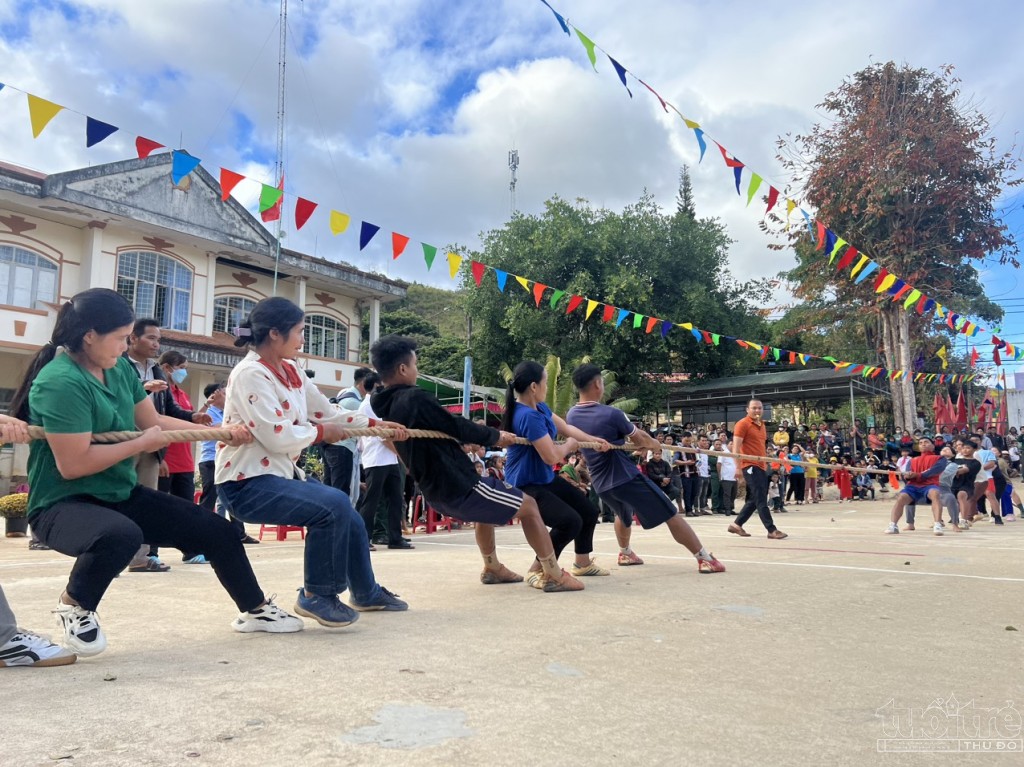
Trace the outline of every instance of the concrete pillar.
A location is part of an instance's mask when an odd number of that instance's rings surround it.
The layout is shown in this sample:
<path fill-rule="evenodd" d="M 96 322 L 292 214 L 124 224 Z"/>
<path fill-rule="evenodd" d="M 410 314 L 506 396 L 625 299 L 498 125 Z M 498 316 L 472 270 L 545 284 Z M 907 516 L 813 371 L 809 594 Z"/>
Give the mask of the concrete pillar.
<path fill-rule="evenodd" d="M 215 286 L 217 279 L 217 260 L 216 255 L 212 253 L 207 253 L 207 274 L 206 293 L 204 297 L 205 305 L 204 311 L 205 317 L 204 327 L 196 331 L 211 337 L 214 329 L 214 322 Z M 228 332 L 231 333 L 231 328 L 228 328 Z"/>
<path fill-rule="evenodd" d="M 378 340 L 380 331 L 380 315 L 381 303 L 379 298 L 373 298 L 371 306 L 370 328 L 369 339 L 370 346 Z"/>
<path fill-rule="evenodd" d="M 83 290 L 93 287 L 100 287 L 116 289 L 116 284 L 107 284 L 104 279 L 103 258 L 103 231 L 106 225 L 105 223 L 93 221 L 82 230 L 83 242 L 80 275 L 81 285 L 64 284 L 63 274 L 59 292 L 60 297 L 70 297 Z M 113 271 L 116 276 L 116 263 Z"/>
<path fill-rule="evenodd" d="M 298 276 L 294 278 L 295 280 L 295 302 L 304 312 L 306 309 L 306 296 L 307 278 L 303 276 Z"/>

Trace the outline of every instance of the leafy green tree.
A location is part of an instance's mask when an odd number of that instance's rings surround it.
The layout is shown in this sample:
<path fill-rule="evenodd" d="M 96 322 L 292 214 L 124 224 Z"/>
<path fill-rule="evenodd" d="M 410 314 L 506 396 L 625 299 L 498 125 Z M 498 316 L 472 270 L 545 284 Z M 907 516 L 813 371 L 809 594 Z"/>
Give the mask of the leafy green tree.
<path fill-rule="evenodd" d="M 951 66 L 936 73 L 890 62 L 869 67 L 850 77 L 818 106 L 829 118 L 806 135 L 780 140 L 780 159 L 806 189 L 806 198 L 831 230 L 868 254 L 881 266 L 953 309 L 990 322 L 998 321 L 1003 312 L 984 295 L 976 266 L 992 253 L 1002 262 L 1019 266 L 1017 243 L 998 217 L 995 202 L 1006 187 L 1017 184 L 1015 157 L 998 152 L 985 115 L 963 100 Z M 931 358 L 940 345 L 949 345 L 951 334 L 933 321 L 874 293 L 872 278 L 856 286 L 846 274 L 835 271 L 796 226 L 789 231 L 798 257 L 796 267 L 782 275 L 793 283 L 795 295 L 807 303 L 787 315 L 779 333 L 798 334 L 805 347 L 832 345 L 828 353 L 838 357 L 836 346 L 863 349 L 864 355 L 849 357 L 859 362 L 875 362 L 889 369 L 936 370 L 915 364 L 921 358 Z M 914 384 L 907 379 L 890 383 L 895 421 L 900 428 L 913 428 L 917 409 Z"/>
<path fill-rule="evenodd" d="M 483 251 L 473 256 L 489 265 L 569 292 L 551 309 L 552 290 L 546 291 L 538 309 L 533 298 L 510 275 L 503 294 L 495 289 L 495 275 L 489 272 L 481 289 L 474 288 L 467 259 L 463 275 L 463 305 L 474 321 L 472 345 L 477 382 L 499 386 L 501 363 L 530 359 L 545 360 L 551 355 L 572 361 L 588 355 L 604 368 L 615 371 L 625 393 L 639 401 L 642 408 L 654 408 L 664 400 L 664 386 L 650 375 L 685 371 L 697 377 L 723 376 L 749 362 L 741 349 L 723 340 L 717 349 L 697 343 L 688 332 L 677 327 L 663 340 L 659 327 L 647 335 L 645 326 L 634 330 L 632 315 L 618 328 L 601 320 L 601 307 L 586 321 L 586 302 L 571 314 L 565 312 L 572 293 L 666 320 L 684 322 L 739 337 L 758 338 L 767 334 L 763 321 L 752 312 L 752 304 L 768 300 L 765 286 L 735 281 L 727 269 L 729 239 L 720 221 L 695 216 L 687 172 L 683 169 L 677 210 L 671 215 L 664 213 L 647 193 L 620 213 L 593 209 L 584 199 L 571 203 L 557 197 L 548 200 L 542 215 L 517 215 L 503 227 L 483 234 Z"/>

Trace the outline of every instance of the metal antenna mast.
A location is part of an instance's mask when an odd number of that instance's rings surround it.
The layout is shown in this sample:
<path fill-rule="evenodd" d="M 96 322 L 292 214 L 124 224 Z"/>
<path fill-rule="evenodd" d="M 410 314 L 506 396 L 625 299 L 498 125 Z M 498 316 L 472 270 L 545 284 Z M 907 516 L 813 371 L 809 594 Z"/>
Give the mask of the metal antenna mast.
<path fill-rule="evenodd" d="M 287 0 L 281 0 L 280 11 L 279 70 L 277 117 L 277 125 L 278 129 L 275 168 L 275 176 L 279 184 L 283 179 L 285 115 L 287 27 Z M 278 270 L 281 252 L 283 210 L 276 220 L 275 235 L 276 245 L 274 274 L 272 295 L 276 295 L 278 276 Z"/>
<path fill-rule="evenodd" d="M 508 164 L 511 174 L 511 178 L 509 186 L 510 192 L 510 197 L 511 215 L 514 216 L 517 211 L 516 198 L 517 172 L 519 165 L 519 155 L 518 150 L 514 149 L 509 151 L 508 160 Z"/>

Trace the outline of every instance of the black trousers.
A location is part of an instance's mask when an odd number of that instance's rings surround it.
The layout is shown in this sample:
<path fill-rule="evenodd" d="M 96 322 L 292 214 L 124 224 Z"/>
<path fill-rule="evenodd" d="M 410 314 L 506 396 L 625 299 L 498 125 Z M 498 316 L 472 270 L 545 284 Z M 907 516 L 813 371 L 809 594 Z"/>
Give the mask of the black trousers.
<path fill-rule="evenodd" d="M 169 494 L 192 503 L 194 502 L 195 484 L 193 472 L 174 472 L 165 477 L 159 477 L 157 489 L 161 492 Z M 183 561 L 197 556 L 200 552 L 182 550 Z M 155 557 L 159 557 L 159 551 L 157 545 L 150 545 L 149 555 Z"/>
<path fill-rule="evenodd" d="M 806 490 L 805 474 L 802 472 L 798 472 L 789 474 L 789 488 L 785 499 L 788 500 L 792 497 L 796 502 L 803 502 Z"/>
<path fill-rule="evenodd" d="M 352 451 L 345 447 L 338 445 L 329 445 L 323 445 L 323 455 L 325 471 L 324 484 L 350 494 L 354 462 L 354 455 Z"/>
<path fill-rule="evenodd" d="M 67 587 L 67 593 L 86 610 L 95 611 L 111 582 L 128 564 L 144 540 L 160 545 L 201 552 L 208 558 L 219 580 L 241 612 L 253 610 L 265 600 L 240 540 L 228 521 L 177 497 L 137 485 L 126 500 L 118 503 L 105 502 L 86 496 L 66 499 L 34 515 L 31 524 L 42 541 L 56 551 L 76 558 Z"/>
<path fill-rule="evenodd" d="M 776 530 L 767 500 L 768 486 L 768 479 L 765 470 L 759 467 L 748 467 L 743 470 L 743 476 L 746 483 L 746 500 L 736 520 L 735 524 L 742 526 L 753 514 L 755 510 L 758 512 L 761 522 L 769 533 Z"/>
<path fill-rule="evenodd" d="M 681 490 L 680 494 L 684 507 L 685 514 L 689 514 L 693 512 L 695 499 L 699 488 L 699 478 L 695 475 L 688 476 L 680 475 L 681 486 Z"/>
<path fill-rule="evenodd" d="M 534 498 L 537 502 L 543 522 L 551 529 L 550 533 L 556 559 L 571 540 L 575 542 L 574 550 L 576 554 L 590 554 L 593 550 L 593 537 L 599 514 L 598 510 L 583 493 L 557 474 L 551 483 L 540 485 L 527 485 L 519 487 L 523 492 Z"/>
<path fill-rule="evenodd" d="M 735 511 L 734 507 L 737 490 L 737 481 L 729 481 L 721 480 L 722 510 L 730 515 Z"/>
<path fill-rule="evenodd" d="M 367 489 L 359 498 L 358 509 L 366 527 L 368 538 L 373 539 L 374 521 L 379 506 L 383 503 L 386 509 L 386 526 L 389 545 L 402 543 L 401 524 L 403 512 L 403 479 L 400 466 L 396 464 L 366 468 Z"/>
<path fill-rule="evenodd" d="M 211 512 L 216 513 L 216 504 L 218 499 L 215 481 L 215 461 L 202 461 L 198 464 L 202 485 L 202 491 L 199 502 L 199 506 Z M 247 535 L 243 522 L 230 514 L 224 505 L 225 512 L 237 532 L 240 539 L 245 539 Z"/>

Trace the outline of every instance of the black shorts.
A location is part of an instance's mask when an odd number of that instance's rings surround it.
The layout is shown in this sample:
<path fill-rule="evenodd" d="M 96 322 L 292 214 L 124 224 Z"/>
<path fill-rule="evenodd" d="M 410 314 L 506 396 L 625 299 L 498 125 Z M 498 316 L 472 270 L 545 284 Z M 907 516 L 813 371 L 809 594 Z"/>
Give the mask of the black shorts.
<path fill-rule="evenodd" d="M 499 526 L 508 524 L 521 507 L 524 495 L 522 491 L 490 475 L 486 475 L 481 477 L 469 492 L 462 498 L 452 502 L 437 502 L 428 498 L 427 502 L 437 511 L 445 515 L 467 522 L 478 522 Z"/>
<path fill-rule="evenodd" d="M 643 529 L 650 529 L 665 522 L 677 513 L 675 506 L 662 490 L 644 475 L 637 475 L 627 482 L 600 493 L 598 497 L 614 510 L 625 526 L 630 526 L 635 513 Z"/>

